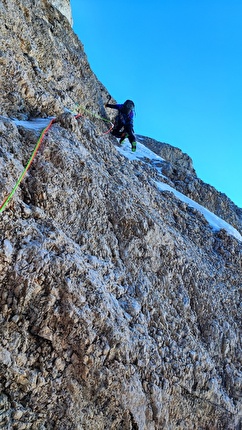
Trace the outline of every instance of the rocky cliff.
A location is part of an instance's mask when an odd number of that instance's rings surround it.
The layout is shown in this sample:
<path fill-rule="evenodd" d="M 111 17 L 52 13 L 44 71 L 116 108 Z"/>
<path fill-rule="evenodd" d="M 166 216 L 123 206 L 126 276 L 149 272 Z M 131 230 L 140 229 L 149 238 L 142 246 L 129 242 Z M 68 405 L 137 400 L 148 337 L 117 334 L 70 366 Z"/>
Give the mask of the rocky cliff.
<path fill-rule="evenodd" d="M 122 150 L 108 131 L 104 106 L 109 94 L 91 70 L 81 43 L 73 32 L 70 23 L 51 1 L 3 0 L 0 6 L 1 31 L 0 72 L 1 83 L 0 104 L 0 202 L 11 192 L 27 163 L 42 130 L 53 116 L 55 121 L 46 135 L 28 172 L 6 207 L 0 214 L 1 343 L 0 348 L 0 429 L 156 430 L 160 429 L 239 430 L 241 426 L 241 253 L 242 213 L 228 198 L 197 178 L 191 159 L 179 149 L 139 135 L 137 153 L 132 159 L 128 145 Z M 224 228 L 215 228 L 204 215 L 200 207 L 205 207 L 228 223 Z M 82 105 L 81 116 L 77 117 L 66 110 L 75 108 L 76 104 Z M 193 206 L 190 201 L 195 201 L 202 206 Z M 147 148 L 147 156 L 140 148 Z"/>

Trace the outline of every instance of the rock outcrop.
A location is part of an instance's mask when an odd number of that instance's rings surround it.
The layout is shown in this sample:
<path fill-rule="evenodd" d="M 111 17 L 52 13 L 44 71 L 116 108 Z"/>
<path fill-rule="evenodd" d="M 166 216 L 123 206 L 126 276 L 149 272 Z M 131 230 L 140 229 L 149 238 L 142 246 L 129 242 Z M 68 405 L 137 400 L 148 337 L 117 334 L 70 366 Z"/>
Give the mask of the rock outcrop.
<path fill-rule="evenodd" d="M 0 142 L 0 200 L 10 193 L 21 174 L 35 146 L 42 127 L 36 118 L 56 117 L 56 121 L 47 134 L 28 173 L 0 217 L 1 342 L 0 347 L 0 428 L 7 429 L 155 430 L 160 429 L 239 430 L 241 426 L 241 256 L 242 250 L 241 241 L 225 230 L 214 231 L 201 213 L 176 197 L 173 193 L 159 191 L 157 180 L 165 182 L 221 216 L 241 233 L 241 211 L 228 198 L 197 178 L 191 159 L 176 148 L 141 136 L 137 139 L 163 158 L 157 167 L 150 158 L 131 161 L 119 152 L 116 139 L 106 133 L 108 126 L 100 118 L 106 115 L 104 106 L 109 94 L 91 70 L 82 46 L 65 17 L 47 1 L 31 2 L 27 0 L 3 0 L 0 9 L 2 24 L 0 62 L 1 93 Z M 64 110 L 74 108 L 77 103 L 85 109 L 84 114 L 77 118 Z"/>
<path fill-rule="evenodd" d="M 72 11 L 71 12 L 70 0 L 51 0 L 50 3 L 60 11 L 68 20 L 71 25 L 73 24 Z"/>
<path fill-rule="evenodd" d="M 180 149 L 164 143 L 162 143 L 150 138 L 140 136 L 142 142 L 155 153 L 164 158 L 162 165 L 162 171 L 168 176 L 171 183 L 175 188 L 197 202 L 201 204 L 220 217 L 230 223 L 240 231 L 242 231 L 242 209 L 237 207 L 226 195 L 218 191 L 212 186 L 201 181 L 197 176 L 191 159 L 188 155 L 183 153 Z"/>
<path fill-rule="evenodd" d="M 50 116 L 62 113 L 64 108 L 75 108 L 75 103 L 80 101 L 87 108 L 100 111 L 103 107 L 102 97 L 105 98 L 106 90 L 97 80 L 90 68 L 82 45 L 73 32 L 69 23 L 61 13 L 48 1 L 43 0 L 34 2 L 30 0 L 19 1 L 13 0 L 4 0 L 0 6 L 0 17 L 2 25 L 0 58 L 1 114 L 21 119 L 36 116 Z"/>

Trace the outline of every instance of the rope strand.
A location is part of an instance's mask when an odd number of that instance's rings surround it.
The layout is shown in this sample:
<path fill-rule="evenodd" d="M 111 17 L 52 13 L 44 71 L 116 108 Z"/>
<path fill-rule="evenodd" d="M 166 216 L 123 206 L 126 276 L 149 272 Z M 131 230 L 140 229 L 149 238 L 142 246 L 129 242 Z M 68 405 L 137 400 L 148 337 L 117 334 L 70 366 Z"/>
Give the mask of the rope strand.
<path fill-rule="evenodd" d="M 1 206 L 0 207 L 0 213 L 4 210 L 7 205 L 15 193 L 18 187 L 22 181 L 30 167 L 42 142 L 44 138 L 45 135 L 55 121 L 55 119 L 52 119 L 46 128 L 42 131 L 40 136 L 32 153 L 28 161 L 26 166 L 20 176 L 18 180 L 10 193 L 4 200 Z"/>
<path fill-rule="evenodd" d="M 56 118 L 53 118 L 47 126 L 47 127 L 43 129 L 38 140 L 37 141 L 36 145 L 23 171 L 19 177 L 17 181 L 9 195 L 5 198 L 0 207 L 0 213 L 2 213 L 6 207 L 10 200 L 11 200 L 20 184 L 24 178 L 32 163 L 43 140 L 46 134 L 53 124 L 54 123 L 56 122 Z M 80 108 L 81 110 L 90 114 L 97 118 L 101 119 L 104 121 L 111 123 L 111 126 L 109 130 L 102 134 L 107 134 L 112 130 L 113 126 L 112 122 L 109 120 L 100 116 L 96 115 L 79 105 L 77 107 L 78 111 Z M 75 114 L 76 112 L 72 111 L 72 113 L 74 113 L 76 119 L 84 115 L 80 114 L 82 113 Z"/>

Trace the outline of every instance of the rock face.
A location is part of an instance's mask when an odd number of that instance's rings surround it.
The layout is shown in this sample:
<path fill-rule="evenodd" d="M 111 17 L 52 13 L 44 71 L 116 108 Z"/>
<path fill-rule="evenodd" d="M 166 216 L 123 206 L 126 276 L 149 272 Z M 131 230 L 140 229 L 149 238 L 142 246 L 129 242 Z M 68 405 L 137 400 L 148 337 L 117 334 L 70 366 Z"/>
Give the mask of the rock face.
<path fill-rule="evenodd" d="M 117 141 L 106 133 L 108 126 L 98 117 L 106 115 L 103 107 L 109 94 L 90 69 L 82 45 L 74 34 L 67 20 L 48 1 L 9 0 L 2 2 L 0 8 L 2 28 L 1 39 L 0 197 L 2 202 L 14 186 L 35 147 L 41 128 L 33 117 L 56 117 L 37 154 L 31 168 L 0 217 L 1 342 L 0 347 L 0 429 L 156 430 L 160 429 L 239 430 L 241 426 L 241 251 L 241 242 L 225 230 L 213 231 L 201 213 L 176 198 L 171 192 L 160 192 L 155 183 L 158 178 L 207 207 L 235 227 L 241 233 L 242 212 L 228 198 L 197 178 L 191 159 L 177 148 L 139 136 L 138 140 L 166 159 L 160 163 L 160 176 L 149 158 L 131 161 L 118 152 Z M 65 108 L 74 108 L 77 103 L 86 109 L 80 118 L 65 112 Z"/>
<path fill-rule="evenodd" d="M 1 110 L 2 115 L 23 118 L 40 115 L 51 116 L 63 112 L 63 107 L 73 108 L 76 102 L 81 101 L 84 106 L 90 109 L 99 109 L 103 106 L 102 99 L 107 92 L 101 84 L 97 84 L 97 79 L 91 71 L 82 45 L 72 31 L 69 23 L 61 13 L 47 1 L 37 1 L 27 0 L 21 1 L 9 0 L 1 2 L 0 9 L 0 16 L 2 25 L 0 58 Z"/>

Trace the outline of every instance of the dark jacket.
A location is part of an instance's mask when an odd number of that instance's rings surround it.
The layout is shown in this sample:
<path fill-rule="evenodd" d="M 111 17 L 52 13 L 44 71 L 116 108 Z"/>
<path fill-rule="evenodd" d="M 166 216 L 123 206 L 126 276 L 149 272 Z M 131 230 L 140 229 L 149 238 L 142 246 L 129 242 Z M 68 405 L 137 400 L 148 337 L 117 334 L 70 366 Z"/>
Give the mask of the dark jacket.
<path fill-rule="evenodd" d="M 106 104 L 106 107 L 112 108 L 118 110 L 119 114 L 119 118 L 121 122 L 125 125 L 129 125 L 128 124 L 133 126 L 134 111 L 132 110 L 127 114 L 124 110 L 124 104 Z"/>

